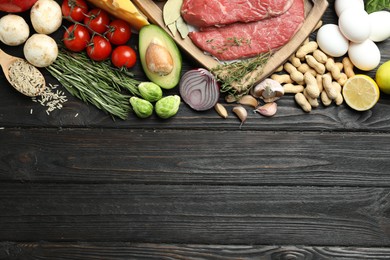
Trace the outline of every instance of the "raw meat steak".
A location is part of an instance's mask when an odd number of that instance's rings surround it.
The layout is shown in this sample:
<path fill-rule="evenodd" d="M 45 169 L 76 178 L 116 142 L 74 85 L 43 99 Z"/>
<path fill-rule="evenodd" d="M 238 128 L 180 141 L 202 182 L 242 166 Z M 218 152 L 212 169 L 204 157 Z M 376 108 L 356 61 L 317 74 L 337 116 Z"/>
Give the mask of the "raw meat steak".
<path fill-rule="evenodd" d="M 278 16 L 286 12 L 291 6 L 294 0 L 184 0 L 181 11 L 182 17 L 187 23 L 197 27 L 219 26 L 229 24 L 236 22 L 248 22 L 257 21 L 271 17 Z"/>
<path fill-rule="evenodd" d="M 201 31 L 194 31 L 189 34 L 190 38 L 196 46 L 214 56 L 221 61 L 233 60 L 251 57 L 273 50 L 277 50 L 287 43 L 298 30 L 304 21 L 304 0 L 294 0 L 291 8 L 285 13 L 279 16 L 256 22 L 244 23 L 236 23 L 219 28 L 215 28 L 208 27 Z"/>

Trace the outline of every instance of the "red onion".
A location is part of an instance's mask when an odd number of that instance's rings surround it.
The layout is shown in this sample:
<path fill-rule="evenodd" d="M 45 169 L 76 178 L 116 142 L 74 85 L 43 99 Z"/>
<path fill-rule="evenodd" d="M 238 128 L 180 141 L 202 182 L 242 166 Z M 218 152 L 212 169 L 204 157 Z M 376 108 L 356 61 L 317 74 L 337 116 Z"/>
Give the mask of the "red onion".
<path fill-rule="evenodd" d="M 179 84 L 179 88 L 180 94 L 184 102 L 189 105 L 193 109 L 199 111 L 204 111 L 213 108 L 218 101 L 220 93 L 218 83 L 216 79 L 212 73 L 207 70 L 202 68 L 198 68 L 186 72 L 182 77 Z"/>

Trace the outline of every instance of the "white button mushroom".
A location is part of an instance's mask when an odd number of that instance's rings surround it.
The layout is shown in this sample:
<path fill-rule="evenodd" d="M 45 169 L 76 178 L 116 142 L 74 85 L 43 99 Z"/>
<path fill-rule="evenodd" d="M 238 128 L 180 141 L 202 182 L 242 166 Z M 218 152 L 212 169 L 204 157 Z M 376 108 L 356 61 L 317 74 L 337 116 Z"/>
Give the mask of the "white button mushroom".
<path fill-rule="evenodd" d="M 0 40 L 5 44 L 11 46 L 16 46 L 22 44 L 26 41 L 29 36 L 30 32 L 29 27 L 25 20 L 20 16 L 13 14 L 7 14 L 0 19 Z"/>
<path fill-rule="evenodd" d="M 37 33 L 46 34 L 50 34 L 56 31 L 61 26 L 62 20 L 62 13 L 60 5 L 56 1 L 52 0 L 38 0 L 31 9 L 30 13 L 30 17 L 32 25 L 34 29 Z"/>
<path fill-rule="evenodd" d="M 46 67 L 52 64 L 56 59 L 58 55 L 58 48 L 57 44 L 54 39 L 47 35 L 43 34 L 34 34 L 27 40 L 25 44 L 23 49 L 26 60 L 36 67 Z"/>

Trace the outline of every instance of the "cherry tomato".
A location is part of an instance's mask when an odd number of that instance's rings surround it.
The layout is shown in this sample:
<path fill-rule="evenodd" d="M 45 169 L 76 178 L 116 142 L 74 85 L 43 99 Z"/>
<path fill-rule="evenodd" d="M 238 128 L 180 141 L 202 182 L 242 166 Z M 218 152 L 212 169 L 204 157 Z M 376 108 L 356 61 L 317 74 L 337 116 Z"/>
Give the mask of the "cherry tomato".
<path fill-rule="evenodd" d="M 113 51 L 111 55 L 111 60 L 113 65 L 119 68 L 123 67 L 130 68 L 134 66 L 136 62 L 137 58 L 136 57 L 136 53 L 133 48 L 130 47 L 126 45 L 122 45 L 117 47 L 113 50 Z"/>
<path fill-rule="evenodd" d="M 106 59 L 110 56 L 112 49 L 112 47 L 109 41 L 103 37 L 98 35 L 94 35 L 87 47 L 86 52 L 87 50 L 87 55 L 93 60 L 98 61 L 102 61 Z"/>
<path fill-rule="evenodd" d="M 126 43 L 130 39 L 132 32 L 131 33 L 131 28 L 128 23 L 123 20 L 117 19 L 112 21 L 109 25 L 106 36 L 112 44 L 117 45 L 122 45 Z"/>
<path fill-rule="evenodd" d="M 90 10 L 84 19 L 84 24 L 91 30 L 100 34 L 102 34 L 106 32 L 108 28 L 108 26 L 110 22 L 110 18 L 107 12 L 101 9 L 97 8 Z"/>
<path fill-rule="evenodd" d="M 63 41 L 66 48 L 70 50 L 75 52 L 79 52 L 85 49 L 90 40 L 90 35 L 88 29 L 83 26 L 79 24 L 74 24 L 70 26 L 66 29 L 66 30 L 63 37 Z"/>
<path fill-rule="evenodd" d="M 87 3 L 83 0 L 64 0 L 62 3 L 61 7 L 63 16 L 67 19 L 70 20 L 81 22 L 84 20 L 85 16 L 88 12 L 88 7 Z"/>

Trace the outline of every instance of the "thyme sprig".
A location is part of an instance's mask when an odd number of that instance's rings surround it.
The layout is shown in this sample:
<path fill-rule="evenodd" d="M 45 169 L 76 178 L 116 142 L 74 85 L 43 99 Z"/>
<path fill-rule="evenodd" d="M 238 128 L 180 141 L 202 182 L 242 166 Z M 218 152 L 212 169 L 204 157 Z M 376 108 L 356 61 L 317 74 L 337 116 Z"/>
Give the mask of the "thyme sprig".
<path fill-rule="evenodd" d="M 232 63 L 225 63 L 217 66 L 211 70 L 218 78 L 221 83 L 221 92 L 228 92 L 229 94 L 238 95 L 246 94 L 248 92 L 259 76 L 261 76 L 262 69 L 267 62 L 272 53 L 268 52 L 259 55 L 255 57 L 243 60 L 231 62 Z"/>
<path fill-rule="evenodd" d="M 85 102 L 93 105 L 110 115 L 118 117 L 123 120 L 127 118 L 131 108 L 129 101 L 130 96 L 139 95 L 138 86 L 139 82 L 133 78 L 133 74 L 127 70 L 123 69 L 114 69 L 108 61 L 99 62 L 95 62 L 88 58 L 85 53 L 72 53 L 60 48 L 58 56 L 55 62 L 47 68 L 50 74 L 56 78 L 69 93 Z M 123 93 L 123 90 L 127 90 L 128 93 Z"/>

